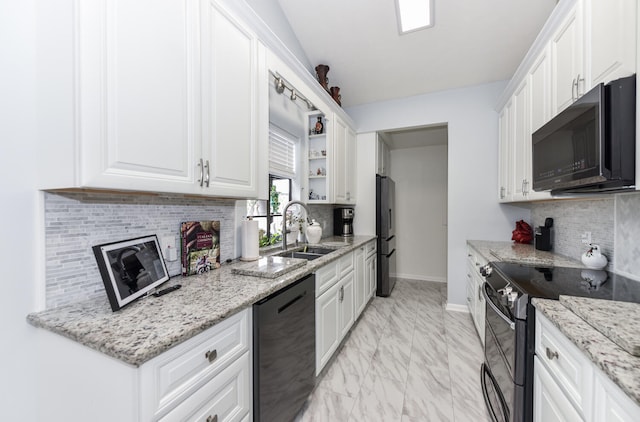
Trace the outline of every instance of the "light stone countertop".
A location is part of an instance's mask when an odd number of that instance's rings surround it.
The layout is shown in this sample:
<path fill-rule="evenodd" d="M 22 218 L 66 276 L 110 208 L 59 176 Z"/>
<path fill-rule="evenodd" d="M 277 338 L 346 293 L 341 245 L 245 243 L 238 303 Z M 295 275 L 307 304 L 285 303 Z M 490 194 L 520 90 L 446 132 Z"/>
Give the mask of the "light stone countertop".
<path fill-rule="evenodd" d="M 519 244 L 508 241 L 496 241 L 468 240 L 467 243 L 489 261 L 499 261 L 531 265 L 553 267 L 553 266 L 560 267 L 585 268 L 581 261 L 551 252 L 536 250 L 533 244 Z"/>
<path fill-rule="evenodd" d="M 131 365 L 138 366 L 158 355 L 204 331 L 224 319 L 250 306 L 262 299 L 376 238 L 375 236 L 356 236 L 352 238 L 332 237 L 321 240 L 331 248 L 343 247 L 274 278 L 234 274 L 233 268 L 248 264 L 240 261 L 224 265 L 219 269 L 200 275 L 185 277 L 174 276 L 163 288 L 175 284 L 182 284 L 181 289 L 159 297 L 148 296 L 135 302 L 116 312 L 112 312 L 105 293 L 104 298 L 80 302 L 54 309 L 27 315 L 27 319 L 30 324 L 59 334 Z"/>
<path fill-rule="evenodd" d="M 560 301 L 545 299 L 534 298 L 532 302 L 538 311 L 544 315 L 572 342 L 635 402 L 640 406 L 640 358 L 628 353 L 565 306 Z M 574 301 L 579 301 L 583 298 L 570 298 Z"/>
<path fill-rule="evenodd" d="M 585 298 L 561 295 L 559 299 L 562 304 L 616 344 L 628 353 L 640 358 L 640 304 L 627 302 L 602 300 L 602 299 Z"/>

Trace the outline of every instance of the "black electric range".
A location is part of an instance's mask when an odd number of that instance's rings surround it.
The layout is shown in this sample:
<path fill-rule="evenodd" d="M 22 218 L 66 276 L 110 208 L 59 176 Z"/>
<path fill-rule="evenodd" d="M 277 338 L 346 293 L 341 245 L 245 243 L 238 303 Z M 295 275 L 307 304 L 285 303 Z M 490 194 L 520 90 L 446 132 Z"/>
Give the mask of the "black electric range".
<path fill-rule="evenodd" d="M 640 303 L 640 282 L 625 277 L 608 271 L 565 267 L 539 267 L 503 262 L 495 262 L 491 265 L 497 271 L 516 288 L 531 298 L 559 299 L 559 295 L 584 297 L 596 299 Z"/>
<path fill-rule="evenodd" d="M 531 422 L 533 417 L 533 362 L 535 343 L 535 310 L 531 302 L 531 298 L 540 298 L 558 300 L 561 295 L 640 303 L 640 282 L 607 271 L 562 267 L 541 267 L 501 262 L 494 262 L 479 269 L 486 279 L 482 291 L 486 301 L 485 361 L 481 369 L 481 384 L 486 403 L 493 422 Z"/>

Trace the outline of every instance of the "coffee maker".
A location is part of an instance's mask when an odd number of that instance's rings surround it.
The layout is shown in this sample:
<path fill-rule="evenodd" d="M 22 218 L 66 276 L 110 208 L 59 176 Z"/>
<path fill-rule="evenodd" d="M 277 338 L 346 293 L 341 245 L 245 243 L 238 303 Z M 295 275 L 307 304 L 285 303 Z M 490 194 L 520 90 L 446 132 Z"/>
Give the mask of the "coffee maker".
<path fill-rule="evenodd" d="M 353 236 L 353 226 L 354 208 L 334 208 L 334 235 L 338 236 L 349 237 Z"/>

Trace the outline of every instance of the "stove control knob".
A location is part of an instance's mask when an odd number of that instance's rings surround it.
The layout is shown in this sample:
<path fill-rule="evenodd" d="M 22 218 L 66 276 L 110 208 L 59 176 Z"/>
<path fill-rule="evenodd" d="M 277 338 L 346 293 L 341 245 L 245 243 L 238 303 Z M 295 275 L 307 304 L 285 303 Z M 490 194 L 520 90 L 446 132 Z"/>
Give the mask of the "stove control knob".
<path fill-rule="evenodd" d="M 480 268 L 480 272 L 483 277 L 487 277 L 491 275 L 492 271 L 492 267 L 488 264 L 486 265 L 485 265 Z"/>

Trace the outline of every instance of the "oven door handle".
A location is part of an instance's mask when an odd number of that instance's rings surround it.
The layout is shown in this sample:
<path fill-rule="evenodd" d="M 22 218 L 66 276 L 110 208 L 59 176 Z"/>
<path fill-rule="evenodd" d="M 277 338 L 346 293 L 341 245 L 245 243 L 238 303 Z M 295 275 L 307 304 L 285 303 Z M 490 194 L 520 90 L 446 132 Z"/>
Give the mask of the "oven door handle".
<path fill-rule="evenodd" d="M 500 310 L 491 300 L 488 295 L 486 291 L 487 287 L 487 283 L 485 282 L 483 286 L 482 292 L 486 302 L 496 314 L 500 316 L 509 326 L 511 330 L 515 330 L 515 322 L 513 321 L 505 315 Z"/>

